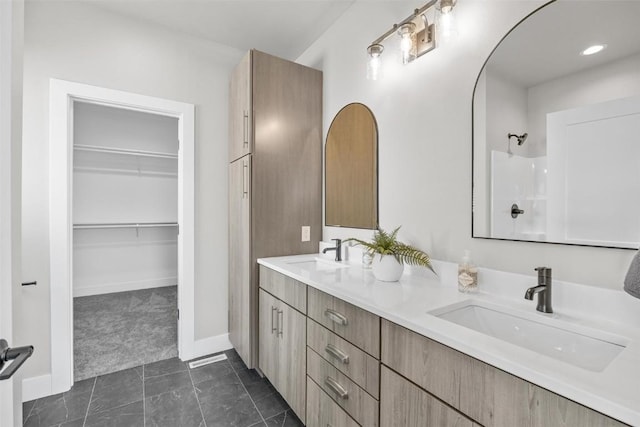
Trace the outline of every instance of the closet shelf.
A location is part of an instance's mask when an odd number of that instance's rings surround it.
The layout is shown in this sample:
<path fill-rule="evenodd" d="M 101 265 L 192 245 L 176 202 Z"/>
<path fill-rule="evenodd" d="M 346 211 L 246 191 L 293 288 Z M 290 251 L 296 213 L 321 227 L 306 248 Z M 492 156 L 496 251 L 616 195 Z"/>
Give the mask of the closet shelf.
<path fill-rule="evenodd" d="M 177 159 L 179 154 L 159 152 L 114 148 L 109 147 L 75 144 L 74 146 L 74 150 L 94 152 L 103 153 L 120 154 L 137 156 L 148 157 Z"/>
<path fill-rule="evenodd" d="M 120 228 L 144 228 L 167 227 L 177 227 L 179 223 L 175 222 L 141 222 L 137 223 L 92 223 L 74 224 L 73 227 L 75 229 L 97 229 Z"/>

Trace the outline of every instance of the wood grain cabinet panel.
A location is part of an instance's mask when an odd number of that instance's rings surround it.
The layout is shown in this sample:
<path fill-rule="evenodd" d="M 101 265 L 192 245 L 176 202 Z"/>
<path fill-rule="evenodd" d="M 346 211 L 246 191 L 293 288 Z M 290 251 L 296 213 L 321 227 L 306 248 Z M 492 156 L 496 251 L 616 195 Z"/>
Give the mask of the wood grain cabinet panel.
<path fill-rule="evenodd" d="M 251 52 L 248 52 L 234 70 L 231 76 L 230 84 L 229 109 L 229 161 L 232 162 L 250 153 L 252 145 L 252 128 L 251 124 L 252 120 L 251 93 Z"/>
<path fill-rule="evenodd" d="M 260 288 L 259 295 L 260 304 L 259 323 L 259 367 L 275 388 L 279 392 L 299 418 L 304 422 L 306 414 L 306 393 L 305 389 L 306 373 L 306 320 L 305 316 Z"/>
<path fill-rule="evenodd" d="M 251 279 L 250 228 L 250 202 L 251 190 L 250 185 L 251 155 L 232 162 L 229 166 L 229 281 L 229 337 L 239 355 L 246 363 L 251 360 L 251 328 L 253 317 L 251 309 L 255 310 L 257 307 L 253 305 L 251 289 L 247 285 Z"/>
<path fill-rule="evenodd" d="M 277 330 L 278 313 L 279 301 L 267 292 L 259 290 L 259 366 L 263 374 L 268 378 L 273 379 L 277 379 L 279 374 L 278 370 L 279 366 L 278 360 L 279 354 L 279 344 Z"/>
<path fill-rule="evenodd" d="M 281 300 L 304 314 L 307 312 L 307 285 L 264 266 L 260 266 L 260 274 L 259 279 L 260 283 L 260 287 L 264 289 Z"/>
<path fill-rule="evenodd" d="M 377 427 L 379 406 L 378 401 L 325 360 L 312 349 L 307 348 L 307 375 L 315 381 L 317 385 L 321 388 L 341 407 L 356 421 L 363 426 Z"/>
<path fill-rule="evenodd" d="M 376 358 L 380 358 L 380 318 L 374 314 L 313 288 L 308 287 L 308 316 L 338 335 L 359 347 Z"/>
<path fill-rule="evenodd" d="M 623 426 L 620 422 L 510 374 L 388 321 L 382 320 L 382 362 L 438 398 L 477 422 L 485 426 L 524 427 L 570 427 Z"/>
<path fill-rule="evenodd" d="M 381 373 L 380 427 L 422 427 L 426 426 L 459 427 L 481 427 L 463 415 L 410 382 L 383 365 Z"/>
<path fill-rule="evenodd" d="M 380 362 L 370 355 L 360 349 L 327 329 L 311 319 L 307 319 L 307 345 L 324 358 L 327 362 L 331 364 L 365 390 L 372 396 L 377 399 L 379 398 L 379 378 Z"/>
<path fill-rule="evenodd" d="M 355 421 L 320 388 L 311 378 L 307 377 L 307 427 L 359 427 L 359 424 Z"/>
<path fill-rule="evenodd" d="M 317 70 L 251 49 L 232 73 L 230 89 L 229 134 L 229 155 L 233 171 L 230 175 L 229 242 L 229 339 L 249 369 L 258 365 L 258 297 L 259 277 L 258 258 L 312 253 L 317 252 L 322 230 L 322 72 Z M 283 296 L 294 307 L 304 313 L 304 294 L 291 300 Z M 301 226 L 310 226 L 310 241 L 301 242 Z M 244 196 L 242 205 L 235 199 L 238 187 Z"/>

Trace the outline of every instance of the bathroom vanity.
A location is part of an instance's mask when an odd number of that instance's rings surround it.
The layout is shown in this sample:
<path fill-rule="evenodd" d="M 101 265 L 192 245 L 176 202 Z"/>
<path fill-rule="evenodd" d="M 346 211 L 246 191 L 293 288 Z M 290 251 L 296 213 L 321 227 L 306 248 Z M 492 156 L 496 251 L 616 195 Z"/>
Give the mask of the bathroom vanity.
<path fill-rule="evenodd" d="M 577 285 L 560 282 L 554 284 L 556 311 L 552 316 L 536 312 L 534 304 L 523 299 L 524 290 L 535 282 L 535 277 L 481 270 L 481 293 L 472 295 L 459 294 L 455 285 L 455 264 L 433 262 L 439 277 L 420 269 L 405 273 L 399 283 L 379 282 L 359 264 L 337 263 L 314 254 L 260 259 L 259 367 L 307 426 L 481 426 L 599 426 L 640 425 L 640 399 L 637 380 L 640 376 L 640 358 L 637 301 L 617 291 L 581 287 L 582 295 L 571 299 Z M 490 330 L 491 322 L 520 331 L 514 337 Z M 583 317 L 577 308 L 585 309 L 606 299 L 599 313 Z M 614 322 L 631 313 L 625 327 Z"/>

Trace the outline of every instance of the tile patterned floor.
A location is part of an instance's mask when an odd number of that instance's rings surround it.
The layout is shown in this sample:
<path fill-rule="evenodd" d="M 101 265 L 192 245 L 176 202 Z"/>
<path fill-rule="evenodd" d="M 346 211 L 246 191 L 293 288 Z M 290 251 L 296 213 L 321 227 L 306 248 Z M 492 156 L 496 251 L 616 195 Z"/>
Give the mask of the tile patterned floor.
<path fill-rule="evenodd" d="M 161 361 L 77 382 L 69 392 L 24 403 L 24 426 L 53 427 L 162 427 L 272 427 L 279 426 L 294 427 L 303 425 L 268 381 L 257 374 L 255 370 L 248 370 L 234 350 L 225 351 L 228 360 L 192 369 L 185 363 L 176 358 Z"/>
<path fill-rule="evenodd" d="M 164 287 L 74 298 L 74 377 L 78 381 L 126 369 L 177 356 L 177 286 Z"/>

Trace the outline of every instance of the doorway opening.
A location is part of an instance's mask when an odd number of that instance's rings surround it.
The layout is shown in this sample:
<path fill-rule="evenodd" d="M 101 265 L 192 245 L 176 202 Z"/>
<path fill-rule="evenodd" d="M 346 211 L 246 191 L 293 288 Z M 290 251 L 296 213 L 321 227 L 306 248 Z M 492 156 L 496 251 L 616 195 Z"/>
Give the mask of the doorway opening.
<path fill-rule="evenodd" d="M 194 106 L 189 104 L 52 79 L 50 94 L 50 165 L 52 377 L 52 393 L 67 391 L 76 381 L 175 356 L 185 359 L 193 358 L 194 334 L 193 291 L 194 283 Z"/>

